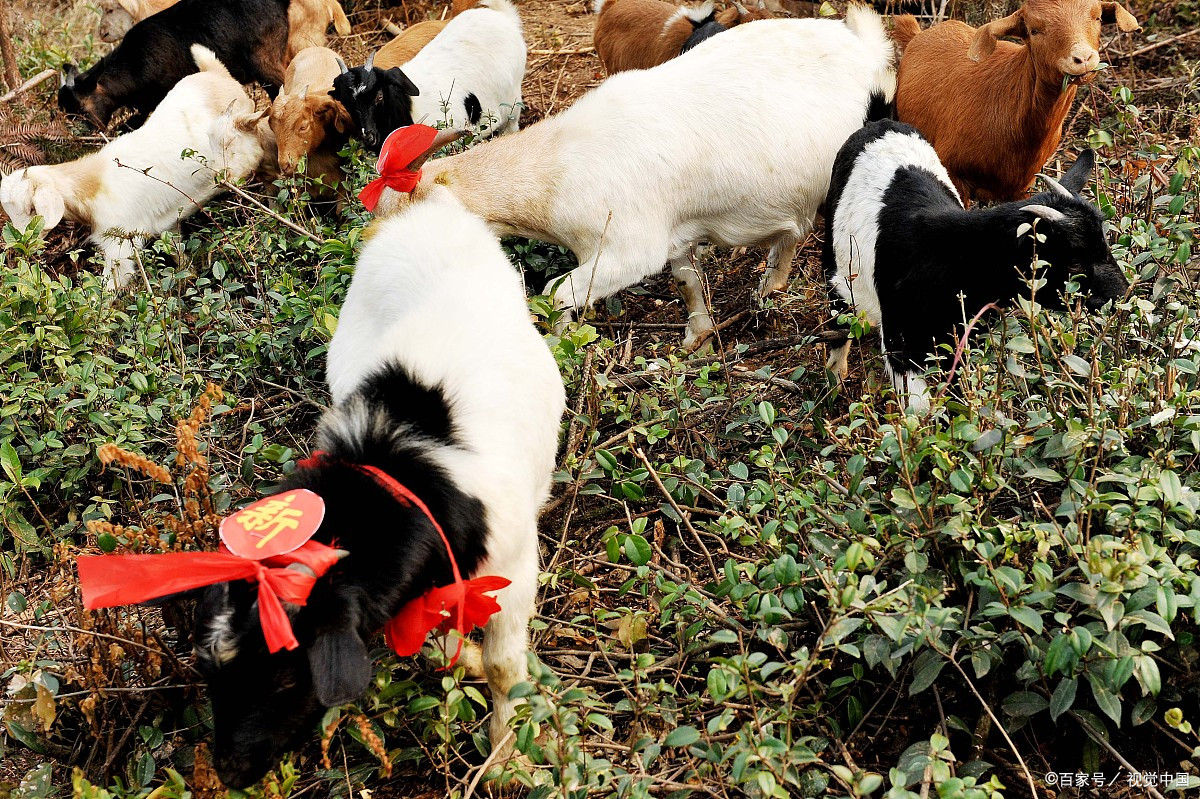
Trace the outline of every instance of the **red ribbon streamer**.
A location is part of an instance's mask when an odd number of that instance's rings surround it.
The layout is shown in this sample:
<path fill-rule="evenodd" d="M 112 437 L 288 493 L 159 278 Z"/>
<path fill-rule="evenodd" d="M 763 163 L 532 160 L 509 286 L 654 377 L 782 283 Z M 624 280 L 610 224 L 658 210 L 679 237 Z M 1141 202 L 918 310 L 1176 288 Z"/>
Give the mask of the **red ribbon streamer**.
<path fill-rule="evenodd" d="M 311 540 L 297 550 L 260 561 L 244 559 L 224 549 L 219 552 L 183 552 L 158 554 L 81 556 L 77 561 L 85 609 L 91 610 L 140 603 L 188 590 L 238 579 L 245 579 L 258 585 L 259 614 L 269 652 L 297 649 L 298 644 L 281 601 L 304 606 L 317 578 L 325 574 L 339 559 L 338 550 Z M 316 576 L 286 568 L 291 563 L 301 563 L 313 571 Z"/>
<path fill-rule="evenodd" d="M 450 543 L 443 529 L 423 501 L 389 474 L 372 465 L 348 463 L 350 467 L 369 476 L 401 505 L 415 507 L 423 513 L 438 533 L 446 549 L 454 580 L 451 584 L 434 588 L 406 604 L 385 626 L 387 645 L 400 656 L 410 656 L 417 653 L 430 632 L 436 629 L 445 634 L 453 630 L 465 637 L 476 627 L 483 627 L 500 608 L 498 601 L 487 593 L 507 587 L 512 581 L 500 576 L 483 576 L 469 580 L 463 579 Z M 297 464 L 302 467 L 312 467 L 330 459 L 327 453 L 315 450 L 312 457 Z M 461 655 L 462 643 L 461 638 L 448 665 L 453 666 Z"/>
<path fill-rule="evenodd" d="M 386 187 L 402 193 L 412 193 L 421 178 L 421 170 L 413 171 L 407 168 L 412 161 L 427 151 L 436 137 L 436 129 L 423 125 L 415 124 L 394 130 L 384 142 L 376 167 L 380 177 L 370 182 L 357 196 L 369 212 L 373 212 Z"/>

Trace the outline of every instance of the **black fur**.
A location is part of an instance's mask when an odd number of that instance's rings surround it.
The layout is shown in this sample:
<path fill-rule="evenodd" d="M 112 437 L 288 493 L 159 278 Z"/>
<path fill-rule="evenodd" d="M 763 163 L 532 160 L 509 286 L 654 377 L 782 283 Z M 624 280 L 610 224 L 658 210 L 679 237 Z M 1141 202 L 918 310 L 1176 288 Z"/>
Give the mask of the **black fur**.
<path fill-rule="evenodd" d="M 727 30 L 727 28 L 715 20 L 715 10 L 701 20 L 691 20 L 694 29 L 682 46 L 680 53 L 685 53 L 707 39 Z"/>
<path fill-rule="evenodd" d="M 423 500 L 446 532 L 464 575 L 470 575 L 486 555 L 486 519 L 482 502 L 463 493 L 430 458 L 430 449 L 455 443 L 451 409 L 440 389 L 420 385 L 398 365 L 374 374 L 342 408 L 361 402 L 387 422 L 355 440 L 337 437 L 338 425 L 323 424 L 319 445 L 330 456 L 311 468 L 297 469 L 279 489 L 308 488 L 324 497 L 327 516 L 314 538 L 352 553 L 316 584 L 307 604 L 290 616 L 300 649 L 268 655 L 254 602 L 256 588 L 242 581 L 208 588 L 197 612 L 196 639 L 199 666 L 208 680 L 215 725 L 214 759 L 221 779 L 231 787 L 251 784 L 309 735 L 325 709 L 358 698 L 372 675 L 366 640 L 405 604 L 430 588 L 453 580 L 448 559 L 438 534 L 420 510 L 399 504 L 382 486 L 347 464 L 369 464 L 383 469 Z M 230 610 L 239 654 L 230 662 L 219 666 L 208 650 L 215 620 Z"/>
<path fill-rule="evenodd" d="M 138 111 L 138 122 L 151 112 L 181 78 L 198 71 L 189 49 L 195 43 L 210 48 L 236 79 L 244 83 L 259 81 L 273 98 L 283 80 L 288 31 L 288 0 L 182 0 L 134 25 L 115 49 L 81 75 L 70 65 L 65 65 L 64 85 L 59 90 L 58 103 L 65 112 L 85 117 L 100 129 L 106 128 L 115 110 L 128 106 Z"/>
<path fill-rule="evenodd" d="M 411 96 L 419 96 L 420 91 L 398 66 L 385 70 L 375 67 L 369 70 L 365 66 L 355 68 L 341 74 L 335 80 L 330 95 L 344 105 L 350 114 L 364 146 L 375 153 L 379 152 L 386 137 L 396 129 L 413 124 Z"/>
<path fill-rule="evenodd" d="M 1038 275 L 1048 281 L 1037 292 L 1039 304 L 1062 308 L 1061 293 L 1067 280 L 1077 276 L 1093 310 L 1124 294 L 1129 285 L 1109 252 L 1099 212 L 1080 196 L 1095 160 L 1091 151 L 1084 152 L 1060 182 L 1075 195 L 1071 199 L 1051 190 L 1029 199 L 966 212 L 948 188 L 930 172 L 913 166 L 897 169 L 885 191 L 878 226 L 874 273 L 890 364 L 897 373 L 920 369 L 938 345 L 954 343 L 956 325 L 961 325 L 964 307 L 968 320 L 991 301 L 1003 305 L 1030 294 L 1028 282 L 1034 253 L 1030 235 L 1016 236 L 1020 225 L 1037 221 L 1036 230 L 1046 238 L 1037 245 L 1037 257 L 1051 264 Z M 822 255 L 827 282 L 838 276 L 833 242 L 839 203 L 859 155 L 871 142 L 890 133 L 920 135 L 913 127 L 888 120 L 868 124 L 849 138 L 835 160 L 826 207 L 827 232 Z M 1060 210 L 1067 218 L 1053 223 L 1021 208 L 1034 203 Z M 835 315 L 848 310 L 841 298 L 831 290 L 831 304 Z M 965 305 L 960 305 L 959 294 L 965 295 Z"/>
<path fill-rule="evenodd" d="M 482 107 L 480 102 L 474 93 L 469 93 L 464 99 L 464 106 L 467 116 L 468 121 L 472 124 L 478 124 L 482 116 Z"/>
<path fill-rule="evenodd" d="M 871 94 L 864 122 L 864 124 L 887 119 L 896 119 L 896 115 L 895 100 L 888 101 L 881 92 L 876 91 Z"/>

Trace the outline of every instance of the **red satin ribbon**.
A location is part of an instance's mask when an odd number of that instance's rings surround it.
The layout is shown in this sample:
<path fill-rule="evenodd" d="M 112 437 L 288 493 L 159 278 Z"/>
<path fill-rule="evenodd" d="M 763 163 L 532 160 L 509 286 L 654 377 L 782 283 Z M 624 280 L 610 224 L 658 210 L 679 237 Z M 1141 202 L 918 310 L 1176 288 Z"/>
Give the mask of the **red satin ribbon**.
<path fill-rule="evenodd" d="M 384 142 L 376 167 L 380 177 L 370 182 L 358 195 L 360 200 L 368 211 L 373 212 L 386 187 L 402 193 L 412 193 L 421 178 L 421 170 L 413 171 L 407 168 L 414 159 L 426 152 L 436 137 L 436 129 L 423 125 L 415 124 L 394 130 Z"/>
<path fill-rule="evenodd" d="M 400 656 L 411 656 L 418 652 L 430 632 L 436 629 L 445 634 L 453 630 L 465 637 L 476 627 L 483 627 L 500 608 L 498 601 L 487 593 L 507 587 L 512 581 L 500 576 L 483 576 L 467 580 L 463 579 L 450 543 L 443 529 L 423 501 L 392 476 L 372 465 L 345 463 L 350 467 L 369 476 L 392 495 L 399 504 L 416 508 L 424 514 L 438 533 L 446 549 L 454 580 L 451 584 L 434 588 L 406 604 L 385 626 L 387 645 Z M 312 457 L 299 462 L 300 468 L 311 467 L 332 460 L 324 451 L 315 451 Z M 453 666 L 461 654 L 461 637 L 448 665 Z"/>
<path fill-rule="evenodd" d="M 317 578 L 325 574 L 339 559 L 338 550 L 311 540 L 296 550 L 261 561 L 242 558 L 223 548 L 218 552 L 187 552 L 156 554 L 83 556 L 77 559 L 84 607 L 90 610 L 140 603 L 188 590 L 238 579 L 257 583 L 260 619 L 269 652 L 299 647 L 281 602 L 304 606 Z M 286 568 L 292 563 L 301 563 L 312 570 L 315 576 Z"/>

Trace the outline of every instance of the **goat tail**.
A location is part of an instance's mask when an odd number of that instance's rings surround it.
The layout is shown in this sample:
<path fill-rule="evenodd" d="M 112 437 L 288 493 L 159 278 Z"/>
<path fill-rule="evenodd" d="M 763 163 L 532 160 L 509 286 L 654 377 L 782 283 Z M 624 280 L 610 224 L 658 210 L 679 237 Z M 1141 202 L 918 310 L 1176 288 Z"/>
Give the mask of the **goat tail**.
<path fill-rule="evenodd" d="M 895 50 L 883 22 L 882 17 L 869 6 L 853 1 L 846 11 L 845 24 L 862 42 L 870 52 L 876 68 L 872 76 L 871 92 L 882 96 L 885 102 L 890 103 L 894 101 L 896 89 Z"/>
<path fill-rule="evenodd" d="M 681 17 L 689 20 L 694 27 L 698 27 L 712 20 L 715 15 L 714 5 L 712 0 L 708 0 L 697 7 L 680 6 L 673 19 Z"/>
<path fill-rule="evenodd" d="M 480 0 L 477 7 L 483 7 L 509 15 L 520 27 L 521 23 L 520 15 L 515 5 L 509 0 Z"/>
<path fill-rule="evenodd" d="M 595 0 L 593 6 L 593 12 L 597 15 L 601 14 L 603 9 L 606 5 L 606 0 Z"/>
<path fill-rule="evenodd" d="M 892 38 L 902 56 L 909 42 L 920 33 L 920 27 L 915 17 L 911 15 L 906 14 L 893 17 L 893 25 Z"/>
<path fill-rule="evenodd" d="M 200 44 L 193 44 L 190 49 L 194 61 L 201 72 L 211 72 L 226 78 L 233 79 L 231 74 L 225 65 L 218 58 L 212 50 Z"/>
<path fill-rule="evenodd" d="M 338 0 L 328 0 L 329 6 L 329 10 L 336 33 L 340 36 L 345 36 L 351 33 L 351 24 L 343 8 Z"/>

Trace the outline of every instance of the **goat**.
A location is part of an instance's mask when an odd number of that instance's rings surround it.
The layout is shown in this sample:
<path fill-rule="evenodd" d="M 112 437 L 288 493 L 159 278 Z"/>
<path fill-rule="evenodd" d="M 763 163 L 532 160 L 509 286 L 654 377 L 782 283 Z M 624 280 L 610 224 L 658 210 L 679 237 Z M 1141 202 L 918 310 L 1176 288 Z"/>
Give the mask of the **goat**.
<path fill-rule="evenodd" d="M 494 236 L 445 189 L 399 216 L 375 222 L 364 246 L 329 350 L 327 376 L 334 405 L 319 422 L 317 442 L 325 455 L 290 474 L 280 489 L 307 488 L 323 497 L 326 515 L 314 538 L 350 553 L 316 584 L 306 604 L 290 616 L 299 649 L 267 654 L 253 589 L 243 581 L 209 587 L 197 609 L 195 633 L 197 664 L 208 680 L 215 730 L 215 764 L 222 781 L 234 787 L 252 783 L 313 731 L 325 708 L 355 700 L 366 690 L 371 674 L 367 640 L 411 600 L 452 580 L 446 550 L 430 520 L 442 525 L 464 577 L 496 574 L 512 581 L 496 595 L 502 609 L 486 625 L 482 659 L 493 702 L 490 736 L 494 748 L 501 747 L 517 702 L 507 695 L 526 676 L 527 626 L 534 609 L 538 569 L 537 512 L 548 496 L 565 396 L 554 358 L 531 323 L 522 284 Z M 430 516 L 404 505 L 362 469 L 377 467 L 429 506 Z M 459 312 L 473 320 L 471 327 L 456 322 Z M 489 332 L 481 339 L 474 324 Z"/>
<path fill-rule="evenodd" d="M 99 6 L 101 13 L 101 17 L 98 29 L 98 36 L 102 41 L 112 43 L 120 41 L 134 24 L 174 4 L 177 0 L 100 0 Z"/>
<path fill-rule="evenodd" d="M 661 0 L 596 0 L 594 11 L 598 16 L 594 33 L 596 52 L 608 75 L 628 70 L 654 67 L 681 54 L 714 35 L 744 22 L 772 17 L 761 0 L 753 11 L 737 4 L 716 13 L 711 0 L 698 7 L 677 6 Z"/>
<path fill-rule="evenodd" d="M 897 16 L 893 35 L 903 53 L 898 72 L 897 109 L 899 120 L 914 125 L 930 140 L 964 199 L 1009 201 L 1020 198 L 1060 143 L 1063 124 L 1080 83 L 1091 82 L 1099 63 L 1099 36 L 1102 23 L 1116 23 L 1121 32 L 1138 29 L 1138 22 L 1120 3 L 1097 0 L 1027 0 L 1017 12 L 976 29 L 957 21 L 946 21 L 921 32 L 913 16 Z M 1005 36 L 1020 37 L 1023 44 L 996 41 Z"/>
<path fill-rule="evenodd" d="M 955 325 L 994 302 L 1002 306 L 1031 295 L 1027 277 L 1035 258 L 1050 264 L 1036 275 L 1046 281 L 1035 297 L 1044 307 L 1062 308 L 1060 296 L 1066 282 L 1077 275 L 1091 310 L 1124 294 L 1129 285 L 1108 249 L 1100 213 L 1080 196 L 1095 162 L 1092 150 L 1084 150 L 1060 181 L 1047 180 L 1052 189 L 1025 200 L 966 212 L 949 175 L 929 141 L 910 125 L 884 119 L 866 126 L 848 139 L 835 160 L 826 207 L 827 232 L 822 259 L 834 316 L 861 311 L 880 332 L 887 371 L 898 395 L 903 395 L 909 408 L 922 412 L 929 408 L 928 388 L 922 374 L 925 360 L 956 340 Z M 850 340 L 830 350 L 829 368 L 845 378 Z M 1021 226 L 1030 224 L 1041 240 L 1022 234 Z"/>
<path fill-rule="evenodd" d="M 509 0 L 482 0 L 479 6 L 455 16 L 437 36 L 403 67 L 384 70 L 374 66 L 374 53 L 365 66 L 345 71 L 335 80 L 332 96 L 348 108 L 365 146 L 376 153 L 391 131 L 423 120 L 478 126 L 483 137 L 520 129 L 521 85 L 527 60 L 519 13 Z"/>
<path fill-rule="evenodd" d="M 697 267 L 688 259 L 692 244 L 704 240 L 720 246 L 772 245 L 760 294 L 785 288 L 797 243 L 807 236 L 826 193 L 834 157 L 845 138 L 883 110 L 894 93 L 893 47 L 876 12 L 852 5 L 845 20 L 767 20 L 737 27 L 686 54 L 653 68 L 616 74 L 561 113 L 519 132 L 426 164 L 410 199 L 420 203 L 436 184 L 444 184 L 499 234 L 523 236 L 559 244 L 572 250 L 580 266 L 548 288 L 556 308 L 576 311 L 660 271 L 669 262 L 689 313 L 684 346 L 694 348 L 714 332 Z M 386 215 L 410 197 L 387 189 L 376 212 Z M 790 115 L 788 125 L 769 123 L 781 109 L 811 109 Z"/>
<path fill-rule="evenodd" d="M 332 50 L 322 47 L 312 47 L 301 50 L 288 66 L 282 90 L 271 105 L 269 123 L 275 139 L 278 169 L 284 175 L 294 175 L 301 159 L 307 157 L 307 173 L 310 177 L 321 178 L 326 187 L 342 179 L 338 152 L 348 139 L 352 120 L 343 105 L 329 95 L 334 79 L 340 72 L 338 57 Z"/>
<path fill-rule="evenodd" d="M 373 65 L 378 68 L 384 70 L 402 66 L 410 61 L 449 24 L 450 20 L 431 20 L 418 23 L 404 30 L 396 37 L 384 45 L 374 54 Z"/>
<path fill-rule="evenodd" d="M 115 49 L 81 75 L 73 65 L 65 65 L 63 82 L 58 95 L 59 106 L 68 113 L 84 116 L 98 128 L 105 129 L 116 109 L 130 105 L 141 117 L 151 112 L 181 78 L 197 69 L 188 48 L 199 43 L 214 53 L 240 83 L 261 82 L 272 99 L 283 80 L 288 30 L 288 0 L 182 0 L 134 25 Z"/>
<path fill-rule="evenodd" d="M 327 28 L 332 22 L 338 35 L 349 35 L 351 26 L 338 0 L 290 0 L 288 8 L 288 38 L 287 59 L 291 59 L 302 49 L 312 46 L 321 47 L 325 45 Z M 102 41 L 114 43 L 120 41 L 136 23 L 175 4 L 179 0 L 100 0 L 101 17 L 98 33 Z"/>
<path fill-rule="evenodd" d="M 91 227 L 91 242 L 101 250 L 105 261 L 104 276 L 107 288 L 120 289 L 134 273 L 133 254 L 144 239 L 173 229 L 221 190 L 213 172 L 224 172 L 232 181 L 246 177 L 258 166 L 263 151 L 253 130 L 260 116 L 241 85 L 207 47 L 192 45 L 192 53 L 200 72 L 181 79 L 141 128 L 114 139 L 98 151 L 71 162 L 48 166 L 35 166 L 9 173 L 0 184 L 0 202 L 16 226 L 24 228 L 35 214 L 42 217 L 48 230 L 65 218 Z M 180 156 L 184 150 L 195 151 L 200 162 Z"/>
<path fill-rule="evenodd" d="M 331 23 L 340 37 L 351 33 L 351 25 L 338 0 L 291 0 L 288 9 L 288 18 L 289 30 L 287 52 L 287 59 L 292 59 L 302 50 L 309 47 L 324 47 L 327 41 L 326 34 Z"/>

